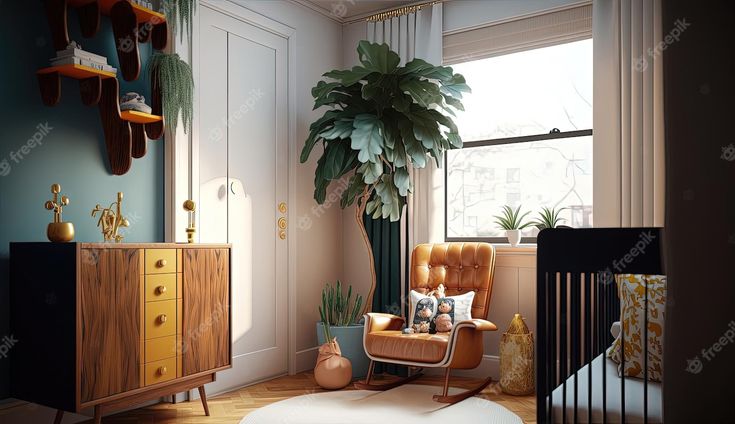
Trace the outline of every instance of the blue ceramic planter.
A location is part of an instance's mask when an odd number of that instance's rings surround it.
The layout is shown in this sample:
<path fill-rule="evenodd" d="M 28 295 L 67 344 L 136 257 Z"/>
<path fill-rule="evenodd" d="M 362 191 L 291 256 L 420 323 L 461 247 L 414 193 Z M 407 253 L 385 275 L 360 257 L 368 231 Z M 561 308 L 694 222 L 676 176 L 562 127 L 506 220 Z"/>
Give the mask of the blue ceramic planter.
<path fill-rule="evenodd" d="M 336 338 L 342 352 L 342 356 L 350 360 L 352 367 L 352 379 L 364 378 L 367 374 L 369 363 L 369 359 L 364 351 L 363 340 L 364 325 L 351 325 L 349 326 L 334 326 L 330 328 L 332 336 Z M 324 335 L 322 323 L 317 321 L 316 326 L 316 331 L 319 345 L 326 343 L 326 339 Z"/>

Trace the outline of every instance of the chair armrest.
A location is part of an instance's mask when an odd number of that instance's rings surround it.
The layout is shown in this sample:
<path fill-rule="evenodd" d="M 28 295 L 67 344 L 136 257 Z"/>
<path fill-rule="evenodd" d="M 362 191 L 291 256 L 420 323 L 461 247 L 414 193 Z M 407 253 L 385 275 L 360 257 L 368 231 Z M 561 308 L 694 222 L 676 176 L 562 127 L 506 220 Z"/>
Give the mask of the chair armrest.
<path fill-rule="evenodd" d="M 473 329 L 477 331 L 497 331 L 497 326 L 493 323 L 489 321 L 480 319 L 473 319 L 471 320 L 467 320 L 457 323 L 456 328 L 463 328 L 468 327 Z"/>
<path fill-rule="evenodd" d="M 365 327 L 366 333 L 381 331 L 393 331 L 400 330 L 404 323 L 404 318 L 390 314 L 380 313 L 368 313 L 364 315 L 365 321 Z"/>

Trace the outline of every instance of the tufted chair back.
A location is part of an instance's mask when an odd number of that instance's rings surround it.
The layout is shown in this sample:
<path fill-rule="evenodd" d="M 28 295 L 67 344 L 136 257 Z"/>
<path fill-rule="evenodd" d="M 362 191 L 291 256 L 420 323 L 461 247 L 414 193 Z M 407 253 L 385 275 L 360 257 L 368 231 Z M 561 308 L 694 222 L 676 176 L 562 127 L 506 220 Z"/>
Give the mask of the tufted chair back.
<path fill-rule="evenodd" d="M 487 319 L 492 290 L 495 262 L 495 249 L 490 243 L 473 242 L 454 242 L 437 244 L 420 244 L 413 249 L 411 264 L 410 285 L 412 289 L 425 294 L 434 289 L 440 284 L 444 284 L 448 296 L 460 295 L 472 291 L 476 292 L 472 307 L 472 317 L 478 319 Z"/>

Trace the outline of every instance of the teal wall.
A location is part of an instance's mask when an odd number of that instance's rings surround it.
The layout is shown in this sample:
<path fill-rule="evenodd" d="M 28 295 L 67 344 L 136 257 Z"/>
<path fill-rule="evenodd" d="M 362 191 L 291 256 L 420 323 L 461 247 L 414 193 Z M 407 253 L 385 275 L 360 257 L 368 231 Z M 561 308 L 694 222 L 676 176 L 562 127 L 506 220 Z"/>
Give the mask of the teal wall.
<path fill-rule="evenodd" d="M 8 254 L 10 241 L 46 241 L 45 230 L 53 215 L 42 207 L 51 196 L 50 185 L 58 182 L 71 201 L 64 210 L 63 219 L 75 223 L 76 241 L 101 241 L 101 235 L 89 213 L 97 203 L 107 205 L 115 200 L 117 191 L 125 192 L 123 210 L 132 224 L 125 234 L 125 241 L 163 242 L 164 140 L 149 141 L 147 155 L 141 159 L 134 159 L 131 170 L 124 176 L 113 176 L 109 170 L 98 108 L 85 106 L 81 103 L 77 80 L 63 79 L 61 103 L 51 108 L 42 105 L 35 73 L 37 69 L 48 66 L 48 59 L 55 55 L 41 0 L 1 1 L 2 11 L 0 18 L 2 22 L 0 81 L 0 239 L 0 341 L 8 332 Z M 107 56 L 110 64 L 119 68 L 109 18 L 103 17 L 99 33 L 92 39 L 81 38 L 75 11 L 69 13 L 69 35 L 86 50 Z M 17 163 L 10 156 L 10 152 L 19 151 L 36 132 L 37 126 L 46 124 L 53 129 Z M 121 92 L 136 91 L 149 98 L 149 85 L 143 71 L 139 80 L 128 83 L 121 79 Z M 8 396 L 8 359 L 0 357 L 0 399 Z M 151 55 L 150 44 L 143 44 L 140 57 L 147 58 Z M 3 160 L 10 166 L 9 174 L 3 176 Z"/>

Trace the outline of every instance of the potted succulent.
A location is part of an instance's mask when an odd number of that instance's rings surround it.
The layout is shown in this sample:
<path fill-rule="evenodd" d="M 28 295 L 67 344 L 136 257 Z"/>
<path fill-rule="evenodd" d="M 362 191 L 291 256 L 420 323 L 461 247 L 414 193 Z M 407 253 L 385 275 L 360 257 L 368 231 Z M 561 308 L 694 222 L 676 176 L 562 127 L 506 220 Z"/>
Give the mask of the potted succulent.
<path fill-rule="evenodd" d="M 568 208 L 562 208 L 557 210 L 553 207 L 550 208 L 546 207 L 542 207 L 542 209 L 539 213 L 538 218 L 531 223 L 540 230 L 548 228 L 556 228 L 560 226 L 560 223 L 566 219 L 560 217 L 560 213 Z"/>
<path fill-rule="evenodd" d="M 457 127 L 452 118 L 458 110 L 464 110 L 461 100 L 463 93 L 471 92 L 463 76 L 453 72 L 452 67 L 436 66 L 417 58 L 400 67 L 400 57 L 385 44 L 372 43 L 362 40 L 357 47 L 360 64 L 350 69 L 328 71 L 312 90 L 315 101 L 314 108 L 328 107 L 323 116 L 312 124 L 300 158 L 304 164 L 314 151 L 319 157 L 316 166 L 314 184 L 314 199 L 322 205 L 327 197 L 327 188 L 334 181 L 347 181 L 347 187 L 342 193 L 340 205 L 343 209 L 356 203 L 355 218 L 365 244 L 370 266 L 371 287 L 365 300 L 364 311 L 370 310 L 376 285 L 375 265 L 371 245 L 363 220 L 366 213 L 376 219 L 380 218 L 398 221 L 412 187 L 409 169 L 429 166 L 432 158 L 440 168 L 446 150 L 462 148 L 462 142 Z"/>
<path fill-rule="evenodd" d="M 369 360 L 363 348 L 363 325 L 357 322 L 361 317 L 363 297 L 357 293 L 353 299 L 352 286 L 348 287 L 346 296 L 343 292 L 343 285 L 338 279 L 334 286 L 327 284 L 322 293 L 322 303 L 319 309 L 321 320 L 316 327 L 319 346 L 323 345 L 329 341 L 336 339 L 342 356 L 350 360 L 352 364 L 352 378 L 360 378 L 366 376 Z"/>
<path fill-rule="evenodd" d="M 505 230 L 509 242 L 512 247 L 517 247 L 521 239 L 521 230 L 522 230 L 534 224 L 528 221 L 524 222 L 524 218 L 531 212 L 520 213 L 521 205 L 514 209 L 507 205 L 503 206 L 503 212 L 501 215 L 495 216 L 496 222 L 501 229 Z"/>

